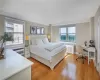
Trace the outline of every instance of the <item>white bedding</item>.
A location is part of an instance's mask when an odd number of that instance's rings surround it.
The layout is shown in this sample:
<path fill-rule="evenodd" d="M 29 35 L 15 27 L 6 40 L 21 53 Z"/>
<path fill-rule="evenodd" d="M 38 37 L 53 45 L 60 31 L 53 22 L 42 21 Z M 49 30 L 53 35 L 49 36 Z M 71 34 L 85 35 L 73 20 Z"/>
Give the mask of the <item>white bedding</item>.
<path fill-rule="evenodd" d="M 51 60 L 52 59 L 52 55 L 53 56 L 65 49 L 67 47 L 64 45 L 62 45 L 57 48 L 53 49 L 51 52 L 45 49 L 46 48 L 57 44 L 59 43 L 47 43 L 49 44 L 39 45 L 30 45 L 30 52 L 39 56 L 47 60 Z"/>
<path fill-rule="evenodd" d="M 57 48 L 61 47 L 61 46 L 65 44 L 62 43 L 58 43 L 48 46 L 47 46 L 44 48 L 50 52 Z"/>

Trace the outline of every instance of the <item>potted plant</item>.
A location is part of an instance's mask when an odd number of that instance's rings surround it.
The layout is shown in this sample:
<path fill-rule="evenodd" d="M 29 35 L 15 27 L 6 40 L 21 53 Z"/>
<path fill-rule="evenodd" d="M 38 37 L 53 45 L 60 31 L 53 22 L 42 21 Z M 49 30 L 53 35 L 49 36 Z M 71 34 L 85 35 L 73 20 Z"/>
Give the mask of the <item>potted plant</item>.
<path fill-rule="evenodd" d="M 13 38 L 12 33 L 7 33 L 5 32 L 3 36 L 2 35 L 0 41 L 2 42 L 0 48 L 0 59 L 3 58 L 4 58 L 4 49 L 6 41 L 13 41 Z"/>

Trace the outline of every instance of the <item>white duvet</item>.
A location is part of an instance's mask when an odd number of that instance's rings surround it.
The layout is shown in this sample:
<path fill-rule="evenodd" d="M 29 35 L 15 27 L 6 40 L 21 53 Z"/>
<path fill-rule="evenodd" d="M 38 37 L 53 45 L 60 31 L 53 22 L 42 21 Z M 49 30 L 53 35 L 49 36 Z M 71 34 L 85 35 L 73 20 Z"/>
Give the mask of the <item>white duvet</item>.
<path fill-rule="evenodd" d="M 64 44 L 61 44 L 61 43 L 48 43 L 48 44 L 44 44 L 44 45 L 30 45 L 30 51 L 32 53 L 39 56 L 47 60 L 51 60 L 53 55 L 53 56 L 59 53 L 60 52 L 65 49 L 66 47 Z M 56 48 L 51 51 L 46 50 L 46 48 L 50 48 L 51 46 L 55 46 L 56 45 Z M 59 47 L 57 47 L 57 44 Z M 60 46 L 59 45 L 60 45 Z"/>
<path fill-rule="evenodd" d="M 47 46 L 44 48 L 50 52 L 56 49 L 57 48 L 58 48 L 63 45 L 65 44 L 62 43 L 57 43 L 49 46 Z"/>

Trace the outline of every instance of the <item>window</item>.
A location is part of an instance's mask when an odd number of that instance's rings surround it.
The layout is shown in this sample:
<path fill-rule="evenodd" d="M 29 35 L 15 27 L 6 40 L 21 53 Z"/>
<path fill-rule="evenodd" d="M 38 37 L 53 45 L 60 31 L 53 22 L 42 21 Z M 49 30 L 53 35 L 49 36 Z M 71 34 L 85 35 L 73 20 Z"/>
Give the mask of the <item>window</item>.
<path fill-rule="evenodd" d="M 20 20 L 19 22 L 14 19 L 13 21 L 10 17 L 10 19 L 8 18 L 6 19 L 5 20 L 5 32 L 9 34 L 9 33 L 13 36 L 13 40 L 15 41 L 8 41 L 7 40 L 6 45 L 12 45 L 19 44 L 23 44 L 24 36 L 24 23 L 20 23 Z"/>
<path fill-rule="evenodd" d="M 60 28 L 60 38 L 62 41 L 66 41 L 67 35 L 66 37 L 67 31 L 66 33 L 66 28 Z"/>
<path fill-rule="evenodd" d="M 61 41 L 74 42 L 76 41 L 76 28 L 74 27 L 64 27 L 60 28 L 60 39 Z"/>
<path fill-rule="evenodd" d="M 76 38 L 75 40 L 76 36 L 76 31 L 75 27 L 68 27 L 68 42 L 75 42 Z"/>

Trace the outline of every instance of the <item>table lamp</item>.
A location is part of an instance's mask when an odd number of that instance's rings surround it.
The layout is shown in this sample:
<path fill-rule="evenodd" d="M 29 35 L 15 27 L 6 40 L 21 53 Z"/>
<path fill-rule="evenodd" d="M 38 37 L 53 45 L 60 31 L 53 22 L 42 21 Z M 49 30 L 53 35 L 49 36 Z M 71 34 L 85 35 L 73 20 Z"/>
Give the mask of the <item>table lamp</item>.
<path fill-rule="evenodd" d="M 47 34 L 47 37 L 50 42 L 51 40 L 51 35 L 49 34 Z"/>
<path fill-rule="evenodd" d="M 29 36 L 27 34 L 25 37 L 25 47 L 28 47 L 29 45 Z"/>

